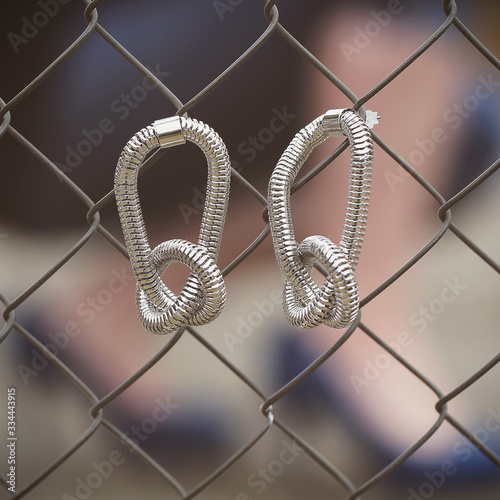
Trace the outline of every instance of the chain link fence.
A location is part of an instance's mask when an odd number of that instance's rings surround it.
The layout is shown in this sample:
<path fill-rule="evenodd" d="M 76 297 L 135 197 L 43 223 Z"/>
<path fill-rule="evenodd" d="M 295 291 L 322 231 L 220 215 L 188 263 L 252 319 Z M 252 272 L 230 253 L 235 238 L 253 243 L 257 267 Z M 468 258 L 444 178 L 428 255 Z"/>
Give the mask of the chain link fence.
<path fill-rule="evenodd" d="M 396 1 L 358 3 L 230 0 L 145 2 L 42 0 L 3 5 L 0 150 L 3 166 L 1 252 L 3 320 L 0 341 L 2 372 L 2 427 L 1 498 L 184 498 L 331 498 L 360 499 L 497 498 L 500 485 L 500 425 L 498 312 L 499 280 L 498 194 L 500 81 L 495 3 Z M 225 140 L 233 162 L 231 195 L 219 262 L 228 285 L 228 305 L 216 322 L 198 329 L 188 327 L 164 338 L 143 332 L 135 316 L 134 281 L 119 225 L 112 187 L 116 161 L 127 140 L 144 125 L 173 114 L 187 114 L 212 126 Z M 382 118 L 372 131 L 375 148 L 373 193 L 366 240 L 357 274 L 362 298 L 360 315 L 349 329 L 297 332 L 285 324 L 281 307 L 282 283 L 271 246 L 266 207 L 266 185 L 277 160 L 295 133 L 326 110 L 345 106 L 376 111 Z M 153 154 L 141 168 L 140 193 L 152 241 L 180 237 L 195 241 L 204 200 L 205 175 L 198 150 L 185 146 Z M 297 233 L 324 234 L 337 242 L 342 221 L 348 154 L 345 141 L 323 144 L 311 158 L 309 169 L 292 187 Z M 163 280 L 178 292 L 186 274 L 182 266 L 171 266 Z"/>

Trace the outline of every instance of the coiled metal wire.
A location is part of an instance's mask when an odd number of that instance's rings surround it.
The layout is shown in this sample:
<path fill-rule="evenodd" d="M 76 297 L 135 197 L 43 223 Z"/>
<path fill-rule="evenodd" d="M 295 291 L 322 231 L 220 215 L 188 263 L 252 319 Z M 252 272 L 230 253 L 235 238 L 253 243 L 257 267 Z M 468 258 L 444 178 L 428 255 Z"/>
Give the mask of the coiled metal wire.
<path fill-rule="evenodd" d="M 217 262 L 228 203 L 231 171 L 229 156 L 225 145 L 219 136 L 212 128 L 197 120 L 183 117 L 173 117 L 156 123 L 139 131 L 126 145 L 119 159 L 115 173 L 115 196 L 126 245 L 137 283 L 136 304 L 137 314 L 142 325 L 152 333 L 160 334 L 171 333 L 186 325 L 202 325 L 214 320 L 223 309 L 226 299 L 225 284 Z M 199 236 L 197 244 L 178 239 L 166 241 L 151 250 L 142 213 L 137 185 L 138 171 L 148 153 L 158 147 L 168 147 L 185 142 L 186 139 L 201 148 L 205 155 L 208 166 L 207 190 Z M 180 262 L 192 269 L 181 292 L 177 297 L 163 282 L 161 275 L 172 262 Z"/>
<path fill-rule="evenodd" d="M 358 263 L 364 237 L 368 213 L 371 187 L 371 173 L 373 157 L 373 147 L 369 128 L 359 115 L 350 109 L 330 110 L 316 119 L 297 133 L 281 157 L 270 179 L 268 195 L 269 219 L 276 258 L 284 278 L 284 290 L 283 303 L 285 315 L 292 326 L 302 330 L 312 329 L 322 323 L 335 328 L 347 327 L 356 318 L 359 308 L 359 294 L 354 272 Z M 351 154 L 349 188 L 343 230 L 339 247 L 323 236 L 310 236 L 297 245 L 293 225 L 290 201 L 290 189 L 300 169 L 314 148 L 329 137 L 345 135 L 350 143 Z M 317 285 L 309 272 L 316 261 L 320 262 L 329 274 L 321 286 Z"/>

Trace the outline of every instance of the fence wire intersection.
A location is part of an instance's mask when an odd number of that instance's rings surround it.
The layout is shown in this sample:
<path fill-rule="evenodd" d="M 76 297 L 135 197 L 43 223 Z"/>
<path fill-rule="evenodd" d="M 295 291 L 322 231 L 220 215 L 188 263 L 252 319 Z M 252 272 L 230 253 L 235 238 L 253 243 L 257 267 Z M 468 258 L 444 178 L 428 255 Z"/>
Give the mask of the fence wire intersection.
<path fill-rule="evenodd" d="M 23 478 L 12 499 L 25 498 L 50 476 L 102 428 L 126 446 L 165 481 L 170 496 L 186 500 L 200 496 L 203 492 L 260 442 L 270 429 L 276 429 L 299 445 L 307 456 L 343 490 L 347 500 L 360 499 L 381 481 L 391 475 L 447 422 L 476 447 L 491 463 L 500 469 L 500 456 L 449 412 L 448 404 L 492 370 L 500 360 L 500 354 L 496 354 L 479 370 L 447 394 L 401 354 L 397 352 L 362 321 L 363 309 L 398 280 L 431 251 L 445 235 L 452 233 L 494 272 L 500 273 L 500 265 L 452 221 L 453 209 L 490 179 L 500 166 L 500 158 L 458 193 L 447 199 L 374 130 L 373 139 L 380 149 L 379 156 L 386 155 L 392 159 L 435 200 L 440 227 L 424 246 L 397 271 L 361 300 L 361 311 L 356 321 L 321 356 L 287 383 L 271 394 L 262 389 L 230 359 L 194 328 L 180 328 L 148 363 L 103 398 L 98 398 L 80 377 L 56 355 L 51 355 L 50 361 L 89 401 L 90 425 L 72 445 L 35 477 Z M 358 485 L 342 472 L 342 468 L 328 459 L 274 410 L 278 402 L 302 383 L 346 343 L 358 328 L 436 395 L 436 419 L 433 425 L 416 441 L 372 476 Z M 259 398 L 262 423 L 252 436 L 247 436 L 224 462 L 216 465 L 211 473 L 193 488 L 188 488 L 104 415 L 106 407 L 136 382 L 171 351 L 183 336 L 189 336 L 221 363 Z M 100 212 L 115 202 L 112 189 L 98 201 L 93 200 L 38 147 L 10 124 L 18 106 L 45 81 L 49 82 L 52 75 L 86 43 L 92 33 L 96 33 L 143 76 L 150 79 L 181 116 L 190 113 L 230 75 L 238 71 L 257 53 L 264 50 L 271 37 L 279 36 L 350 100 L 354 109 L 364 113 L 364 106 L 415 62 L 449 30 L 455 30 L 477 50 L 478 55 L 500 70 L 500 60 L 458 19 L 458 9 L 455 1 L 443 1 L 443 21 L 431 36 L 403 62 L 363 96 L 359 97 L 289 32 L 279 21 L 279 6 L 277 0 L 266 2 L 263 13 L 268 25 L 257 39 L 231 64 L 200 92 L 184 103 L 144 64 L 136 58 L 99 23 L 98 9 L 104 0 L 85 0 L 83 12 L 87 25 L 80 35 L 50 64 L 13 98 L 5 102 L 0 99 L 0 139 L 8 135 L 61 181 L 61 188 L 69 189 L 86 209 L 87 230 L 59 260 L 14 300 L 0 294 L 5 322 L 0 333 L 0 343 L 12 336 L 20 336 L 41 354 L 48 355 L 42 343 L 16 319 L 16 310 L 20 307 L 94 238 L 101 237 L 118 252 L 127 257 L 126 248 L 101 222 Z M 261 244 L 269 239 L 266 197 L 237 170 L 232 170 L 232 181 L 238 184 L 262 206 L 262 231 L 249 246 L 222 271 L 226 277 L 240 266 Z M 295 183 L 291 194 L 296 193 L 318 175 L 347 148 L 345 142 Z M 145 175 L 166 152 L 158 151 L 145 162 L 139 175 Z M 1 487 L 7 492 L 9 480 L 3 471 L 0 477 Z"/>

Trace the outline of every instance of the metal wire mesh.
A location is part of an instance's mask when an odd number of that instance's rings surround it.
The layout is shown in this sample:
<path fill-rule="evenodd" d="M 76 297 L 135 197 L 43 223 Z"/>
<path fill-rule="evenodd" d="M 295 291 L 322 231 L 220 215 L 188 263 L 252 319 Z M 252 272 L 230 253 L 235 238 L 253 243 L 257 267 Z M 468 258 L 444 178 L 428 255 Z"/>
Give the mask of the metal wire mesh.
<path fill-rule="evenodd" d="M 120 21 L 122 4 L 101 0 L 79 3 L 60 0 L 32 3 L 21 19 L 6 15 L 10 24 L 6 38 L 20 68 L 24 64 L 30 71 L 19 70 L 29 84 L 2 90 L 0 138 L 9 148 L 1 155 L 4 175 L 2 197 L 11 207 L 9 224 L 0 234 L 5 269 L 12 266 L 15 283 L 3 282 L 4 323 L 0 336 L 0 354 L 5 371 L 2 387 L 16 388 L 18 448 L 15 463 L 15 493 L 11 488 L 8 459 L 2 460 L 0 496 L 3 498 L 497 498 L 500 466 L 498 392 L 494 381 L 500 355 L 494 334 L 498 330 L 498 219 L 489 201 L 497 198 L 498 150 L 494 162 L 478 165 L 478 153 L 471 161 L 473 174 L 452 194 L 443 194 L 418 168 L 426 160 L 434 170 L 445 169 L 437 152 L 446 133 L 428 123 L 425 138 L 409 155 L 399 152 L 390 135 L 373 130 L 373 140 L 377 144 L 373 171 L 384 170 L 382 176 L 394 192 L 402 185 L 418 192 L 437 216 L 413 212 L 397 239 L 405 239 L 423 219 L 433 217 L 417 248 L 401 257 L 389 242 L 378 242 L 393 269 L 371 288 L 365 287 L 360 314 L 351 327 L 337 335 L 282 332 L 278 279 L 260 290 L 258 284 L 246 285 L 252 274 L 240 273 L 251 259 L 256 267 L 263 254 L 271 255 L 264 171 L 251 162 L 264 150 L 276 161 L 284 145 L 303 124 L 297 123 L 306 115 L 282 101 L 268 106 L 258 96 L 235 94 L 271 118 L 253 142 L 240 142 L 238 149 L 240 165 L 233 165 L 232 188 L 244 206 L 244 215 L 256 223 L 245 235 L 245 219 L 237 212 L 222 241 L 223 275 L 230 281 L 233 275 L 244 291 L 238 290 L 240 303 L 225 322 L 216 321 L 212 330 L 183 328 L 172 336 L 152 339 L 147 352 L 155 352 L 146 363 L 141 351 L 131 374 L 121 371 L 107 383 L 99 375 L 108 363 L 115 368 L 124 352 L 137 346 L 117 323 L 122 312 L 113 309 L 105 325 L 91 322 L 120 293 L 129 294 L 130 272 L 118 224 L 111 183 L 115 164 L 101 163 L 98 148 L 114 133 L 117 146 L 111 151 L 117 160 L 120 145 L 137 130 L 136 122 L 125 118 L 154 88 L 161 111 L 150 105 L 143 125 L 169 114 L 201 116 L 212 126 L 216 118 L 205 104 L 214 103 L 229 137 L 235 115 L 225 108 L 225 93 L 239 86 L 241 79 L 260 78 L 272 66 L 287 65 L 283 59 L 271 61 L 259 59 L 273 44 L 308 67 L 342 103 L 332 102 L 330 108 L 352 103 L 352 109 L 376 108 L 380 96 L 413 67 L 412 82 L 418 87 L 423 79 L 432 79 L 432 71 L 422 66 L 428 55 L 453 38 L 457 53 L 463 49 L 480 65 L 479 81 L 492 96 L 500 61 L 459 18 L 461 2 L 445 1 L 431 6 L 435 28 L 418 28 L 421 41 L 360 98 L 352 88 L 362 88 L 354 79 L 339 74 L 336 65 L 315 56 L 309 37 L 303 44 L 281 18 L 277 0 L 263 6 L 239 1 L 204 2 L 213 17 L 211 26 L 229 26 L 240 9 L 242 16 L 257 10 L 260 20 L 245 33 L 237 31 L 250 23 L 243 17 L 227 44 L 249 45 L 230 65 L 214 48 L 205 54 L 199 44 L 195 50 L 210 59 L 212 66 L 192 75 L 188 73 L 190 48 L 183 57 L 188 60 L 182 82 L 174 92 L 162 79 L 168 61 L 160 69 L 145 57 L 131 55 L 134 38 L 110 34 Z M 55 78 L 63 68 L 100 37 L 97 53 L 113 54 L 126 61 L 143 88 L 114 104 L 124 120 L 105 120 L 91 130 L 87 120 L 76 124 L 86 131 L 86 142 L 64 151 L 77 157 L 89 156 L 106 174 L 84 179 L 78 159 L 62 164 L 45 152 L 44 135 L 25 125 L 33 111 L 16 113 L 24 105 L 38 111 L 33 99 L 42 90 L 60 84 Z M 11 170 L 24 168 L 5 155 L 13 148 L 31 156 L 33 172 L 48 171 L 57 181 L 40 196 L 56 198 L 69 195 L 79 202 L 68 215 L 73 221 L 69 235 L 59 244 L 55 235 L 56 257 L 40 258 L 38 269 L 16 264 L 26 257 L 15 254 L 32 244 L 16 229 L 16 212 L 43 218 L 44 206 L 26 199 L 12 200 Z M 217 448 L 219 426 L 183 440 L 172 423 L 182 404 L 164 397 L 152 410 L 136 406 L 135 421 L 140 427 L 123 425 L 123 410 L 116 403 L 135 387 L 141 393 L 141 380 L 155 380 L 154 387 L 164 387 L 164 395 L 184 388 L 188 377 L 196 387 L 209 372 L 222 370 L 209 407 L 228 434 L 234 433 L 229 445 Z M 429 396 L 423 404 L 436 416 L 409 437 L 397 452 L 375 447 L 377 436 L 367 436 L 362 450 L 358 428 L 344 431 L 340 422 L 347 411 L 360 412 L 367 433 L 374 418 L 365 407 L 351 408 L 342 394 L 368 392 L 374 383 L 386 385 L 405 417 L 395 420 L 392 407 L 382 399 L 372 407 L 388 405 L 386 419 L 404 433 L 418 410 L 407 406 L 416 384 L 428 389 Z M 66 286 L 69 294 L 80 293 L 77 274 L 71 274 L 83 253 L 89 248 L 90 262 L 83 274 L 102 278 L 103 268 L 111 262 L 111 280 L 94 295 L 98 304 L 81 308 L 76 316 L 74 305 L 58 334 L 42 335 L 44 324 L 33 318 L 37 297 L 42 297 L 45 316 L 51 314 L 49 303 L 63 303 Z M 403 311 L 415 327 L 436 326 L 435 337 L 445 339 L 444 356 L 437 362 L 439 369 L 450 363 L 464 366 L 458 382 L 447 383 L 436 374 L 431 342 L 424 356 L 430 358 L 428 365 L 412 355 L 410 347 L 417 334 L 390 332 L 388 309 L 380 322 L 370 321 L 370 312 L 382 308 L 381 299 L 392 289 L 389 311 Z M 356 11 L 360 27 L 335 48 L 349 62 L 368 47 L 377 53 L 386 49 L 376 43 L 403 8 L 412 23 L 411 1 L 365 4 Z M 315 379 L 322 372 L 318 400 L 325 401 L 324 379 L 331 381 L 330 371 L 357 338 L 370 343 L 370 354 L 357 350 L 361 364 L 348 366 L 345 377 L 338 379 L 333 406 L 319 424 L 314 409 Z M 293 185 L 293 198 L 303 193 L 313 204 L 317 182 L 342 159 L 346 141 L 330 152 Z M 61 51 L 60 42 L 54 50 L 62 55 L 29 64 L 20 62 L 27 44 L 36 44 L 37 33 L 61 30 L 72 23 Z M 93 346 L 83 356 L 68 356 L 86 315 L 101 337 L 109 336 L 118 343 L 102 354 Z M 181 192 L 177 214 L 186 224 L 175 227 L 194 232 L 203 196 L 202 180 L 193 181 L 187 173 L 188 198 L 194 194 L 192 202 Z M 453 433 L 454 454 L 412 470 L 412 458 L 445 431 Z M 401 291 L 414 288 L 433 258 L 441 270 L 437 286 L 425 278 L 422 286 L 427 308 L 406 305 Z M 269 383 L 261 372 L 261 359 L 271 372 L 284 358 L 297 359 L 283 376 Z M 175 163 L 164 151 L 152 155 L 141 169 L 141 179 L 147 179 L 161 163 Z M 58 100 L 46 103 L 54 115 L 34 118 L 38 128 L 56 128 Z M 253 413 L 249 423 L 241 425 L 226 413 L 228 407 L 241 405 L 244 412 Z M 286 349 L 300 352 L 307 339 L 328 339 L 322 343 L 313 341 L 312 356 L 294 358 Z M 277 359 L 262 351 L 263 339 L 286 338 L 278 345 Z M 401 108 L 394 115 L 401 130 L 417 118 Z M 465 394 L 485 393 L 463 414 L 460 404 Z M 175 18 L 177 2 L 161 22 L 187 25 L 187 17 Z M 384 201 L 396 213 L 407 201 L 396 194 Z M 21 176 L 23 185 L 38 189 L 39 178 L 27 172 Z M 100 258 L 93 245 L 104 246 L 114 257 L 97 266 Z M 461 101 L 469 117 L 483 97 Z M 224 254 L 225 240 L 233 229 L 240 240 Z M 282 7 L 285 12 L 315 9 L 296 2 Z M 468 364 L 465 361 L 484 343 L 487 354 Z M 463 471 L 473 455 L 481 466 L 468 475 Z M 490 239 L 472 235 L 474 227 L 485 225 Z M 231 404 L 218 408 L 220 392 L 228 391 Z M 149 220 L 167 218 L 158 207 L 151 208 Z M 465 314 L 475 330 L 459 334 Z M 397 367 L 394 378 L 379 380 L 388 366 Z M 148 335 L 136 324 L 134 333 L 139 343 Z M 200 92 L 187 80 L 209 81 Z M 476 129 L 467 132 L 477 144 L 483 131 Z M 187 399 L 202 396 L 189 385 Z M 465 114 L 454 113 L 446 116 L 466 122 Z M 99 99 L 97 89 L 81 99 Z M 391 385 L 412 379 L 407 389 Z M 49 389 L 60 390 L 64 406 Z M 4 63 L 4 80 L 8 81 L 11 69 Z M 62 278 L 56 295 L 50 285 Z M 468 299 L 457 306 L 462 290 Z M 2 427 L 7 430 L 7 402 Z M 161 189 L 170 197 L 171 183 Z M 480 286 L 485 275 L 493 284 Z M 484 98 L 487 107 L 494 110 L 494 103 Z M 489 317 L 477 305 L 486 304 Z M 73 13 L 62 20 L 66 7 Z M 112 9 L 99 18 L 108 3 Z M 237 116 L 239 124 L 251 115 Z M 133 312 L 133 298 L 125 301 Z M 468 279 L 459 272 L 471 269 Z M 220 71 L 213 61 L 228 67 Z M 375 199 L 371 211 L 380 210 Z M 441 326 L 444 316 L 452 322 Z M 86 74 L 72 75 L 85 81 Z M 374 242 L 381 234 L 368 235 Z M 228 142 L 231 155 L 236 147 Z M 170 367 L 167 375 L 159 367 Z"/>

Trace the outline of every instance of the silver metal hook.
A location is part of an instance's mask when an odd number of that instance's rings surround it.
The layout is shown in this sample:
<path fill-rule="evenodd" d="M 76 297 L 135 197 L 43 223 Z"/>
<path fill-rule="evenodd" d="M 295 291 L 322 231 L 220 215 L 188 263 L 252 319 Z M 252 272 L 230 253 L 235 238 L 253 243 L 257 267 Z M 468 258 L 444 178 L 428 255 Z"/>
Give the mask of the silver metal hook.
<path fill-rule="evenodd" d="M 218 257 L 228 204 L 231 171 L 229 155 L 221 138 L 213 129 L 201 122 L 191 118 L 175 116 L 160 120 L 141 130 L 130 139 L 121 153 L 115 173 L 115 195 L 122 228 L 129 257 L 137 283 L 136 308 L 140 322 L 147 330 L 157 334 L 171 333 L 186 325 L 199 326 L 214 320 L 225 306 L 226 294 L 224 279 L 216 263 Z M 207 190 L 199 237 L 197 244 L 178 239 L 165 241 L 151 251 L 141 208 L 137 186 L 138 171 L 148 153 L 158 147 L 165 148 L 183 144 L 187 141 L 194 143 L 204 152 L 208 167 Z M 192 269 L 180 294 L 176 296 L 162 281 L 161 275 L 172 262 L 180 262 Z"/>
<path fill-rule="evenodd" d="M 268 194 L 269 219 L 276 258 L 284 278 L 284 292 L 283 303 L 285 315 L 293 327 L 303 330 L 311 329 L 322 323 L 335 328 L 343 328 L 353 322 L 359 311 L 359 294 L 354 272 L 360 256 L 367 220 L 371 187 L 371 170 L 373 159 L 373 146 L 368 126 L 358 114 L 350 108 L 329 110 L 297 133 L 281 157 L 270 179 Z M 341 241 L 338 247 L 324 236 L 310 236 L 297 245 L 293 226 L 290 201 L 290 189 L 300 169 L 314 148 L 328 138 L 345 135 L 350 143 L 351 160 L 348 199 Z M 328 275 L 321 287 L 317 285 L 309 273 L 317 259 L 324 266 Z"/>

